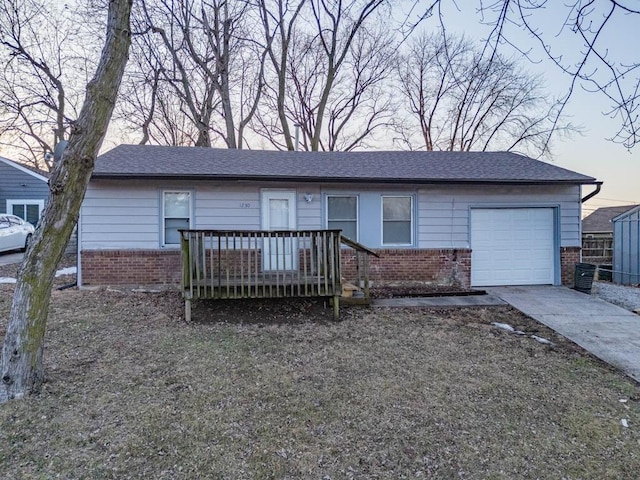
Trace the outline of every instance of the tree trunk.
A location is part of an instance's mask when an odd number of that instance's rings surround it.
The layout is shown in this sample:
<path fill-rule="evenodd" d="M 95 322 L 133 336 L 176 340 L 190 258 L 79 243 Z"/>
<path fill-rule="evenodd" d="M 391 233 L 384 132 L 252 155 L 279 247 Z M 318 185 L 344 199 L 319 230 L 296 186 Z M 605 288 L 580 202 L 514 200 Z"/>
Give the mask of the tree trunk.
<path fill-rule="evenodd" d="M 0 384 L 0 403 L 38 392 L 44 379 L 43 358 L 43 347 L 51 290 L 56 268 L 78 218 L 81 204 L 94 166 L 95 160 L 112 114 L 118 90 L 127 60 L 130 42 L 130 17 L 132 0 L 110 0 L 108 14 L 106 39 L 100 62 L 94 77 L 87 86 L 86 97 L 77 122 L 72 126 L 68 145 L 62 160 L 56 165 L 49 181 L 51 193 L 49 202 L 19 271 L 2 352 L 2 380 Z"/>

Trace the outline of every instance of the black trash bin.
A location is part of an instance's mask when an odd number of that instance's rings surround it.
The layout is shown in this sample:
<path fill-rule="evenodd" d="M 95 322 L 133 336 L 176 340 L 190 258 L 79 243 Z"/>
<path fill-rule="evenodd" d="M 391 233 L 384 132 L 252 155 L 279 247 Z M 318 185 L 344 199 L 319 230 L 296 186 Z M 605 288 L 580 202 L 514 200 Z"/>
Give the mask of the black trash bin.
<path fill-rule="evenodd" d="M 596 266 L 592 264 L 584 263 L 578 263 L 575 265 L 574 282 L 574 289 L 578 291 L 583 293 L 590 294 L 591 292 Z"/>

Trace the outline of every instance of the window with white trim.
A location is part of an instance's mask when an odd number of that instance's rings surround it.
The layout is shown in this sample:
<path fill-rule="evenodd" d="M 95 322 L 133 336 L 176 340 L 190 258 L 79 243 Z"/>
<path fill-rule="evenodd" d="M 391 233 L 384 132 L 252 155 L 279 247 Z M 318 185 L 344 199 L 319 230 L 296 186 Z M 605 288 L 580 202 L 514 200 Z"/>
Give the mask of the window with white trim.
<path fill-rule="evenodd" d="M 382 196 L 382 245 L 412 245 L 413 241 L 413 197 L 409 196 Z"/>
<path fill-rule="evenodd" d="M 163 245 L 167 246 L 180 245 L 180 238 L 179 229 L 189 229 L 191 216 L 191 192 L 187 191 L 163 191 L 162 226 L 162 235 Z"/>
<path fill-rule="evenodd" d="M 338 229 L 342 230 L 342 235 L 356 241 L 358 240 L 358 197 L 355 195 L 329 195 L 327 198 L 327 229 Z"/>
<path fill-rule="evenodd" d="M 7 213 L 12 214 L 19 217 L 35 226 L 38 222 L 40 218 L 42 210 L 44 209 L 44 200 L 15 200 L 7 199 Z"/>

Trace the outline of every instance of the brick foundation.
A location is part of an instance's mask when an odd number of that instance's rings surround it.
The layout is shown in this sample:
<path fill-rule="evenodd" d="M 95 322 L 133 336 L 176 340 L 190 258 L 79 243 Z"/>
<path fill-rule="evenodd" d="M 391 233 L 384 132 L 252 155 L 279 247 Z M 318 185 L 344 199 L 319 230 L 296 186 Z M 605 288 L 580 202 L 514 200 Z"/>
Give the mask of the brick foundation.
<path fill-rule="evenodd" d="M 417 282 L 444 285 L 454 285 L 464 288 L 470 287 L 471 267 L 471 250 L 465 249 L 382 249 L 377 251 L 381 258 L 370 256 L 370 280 L 376 284 L 386 284 L 398 282 Z M 83 285 L 180 285 L 181 261 L 180 252 L 176 250 L 111 250 L 99 251 L 81 251 L 82 279 Z M 573 286 L 575 264 L 581 261 L 581 247 L 563 247 L 560 252 L 561 262 L 561 280 L 563 285 Z M 348 281 L 352 281 L 357 277 L 355 255 L 351 249 L 342 249 L 342 275 Z"/>
<path fill-rule="evenodd" d="M 108 250 L 102 251 L 90 250 L 81 252 L 82 278 L 82 285 L 180 285 L 181 261 L 180 252 L 176 250 Z M 400 282 L 417 282 L 459 286 L 467 289 L 470 284 L 471 250 L 462 249 L 383 249 L 378 251 L 380 258 L 370 257 L 370 279 L 376 284 Z M 342 249 L 342 276 L 349 281 L 356 278 L 356 265 L 354 252 L 349 249 Z"/>
<path fill-rule="evenodd" d="M 562 247 L 560 252 L 561 270 L 561 281 L 563 285 L 573 286 L 574 280 L 575 264 L 581 262 L 581 247 Z"/>
<path fill-rule="evenodd" d="M 179 250 L 106 250 L 102 251 L 90 250 L 82 250 L 81 255 L 82 281 L 83 285 L 179 285 L 181 273 L 181 258 Z"/>
<path fill-rule="evenodd" d="M 444 285 L 454 285 L 464 288 L 470 287 L 471 265 L 471 250 L 465 249 L 381 249 L 375 251 L 380 254 L 380 258 L 370 256 L 370 279 L 374 284 L 386 284 L 398 282 L 417 282 Z M 342 249 L 342 275 L 346 280 L 351 281 L 357 277 L 355 254 L 351 249 Z"/>

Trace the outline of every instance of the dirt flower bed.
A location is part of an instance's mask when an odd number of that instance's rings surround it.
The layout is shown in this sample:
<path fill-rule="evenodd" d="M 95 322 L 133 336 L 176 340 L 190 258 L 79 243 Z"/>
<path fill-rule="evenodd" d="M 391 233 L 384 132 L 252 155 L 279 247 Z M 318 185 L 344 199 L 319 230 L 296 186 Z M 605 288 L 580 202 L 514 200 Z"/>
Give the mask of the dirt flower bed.
<path fill-rule="evenodd" d="M 139 478 L 172 479 L 213 478 L 244 479 L 504 478 L 631 479 L 640 471 L 640 398 L 637 384 L 588 355 L 573 344 L 510 308 L 454 309 L 342 309 L 340 322 L 333 322 L 331 309 L 320 300 L 196 303 L 192 324 L 183 322 L 182 302 L 177 293 L 150 294 L 111 290 L 69 290 L 53 291 L 45 357 L 48 380 L 40 396 L 0 405 L 0 478 Z M 492 322 L 505 323 L 555 342 L 551 347 L 495 327 Z M 4 328 L 13 286 L 0 284 L 0 322 Z"/>
<path fill-rule="evenodd" d="M 414 297 L 421 296 L 429 297 L 434 296 L 459 295 L 470 294 L 477 293 L 471 289 L 464 289 L 458 286 L 450 285 L 424 284 L 426 285 L 378 285 L 371 288 L 371 294 L 372 298 Z"/>

